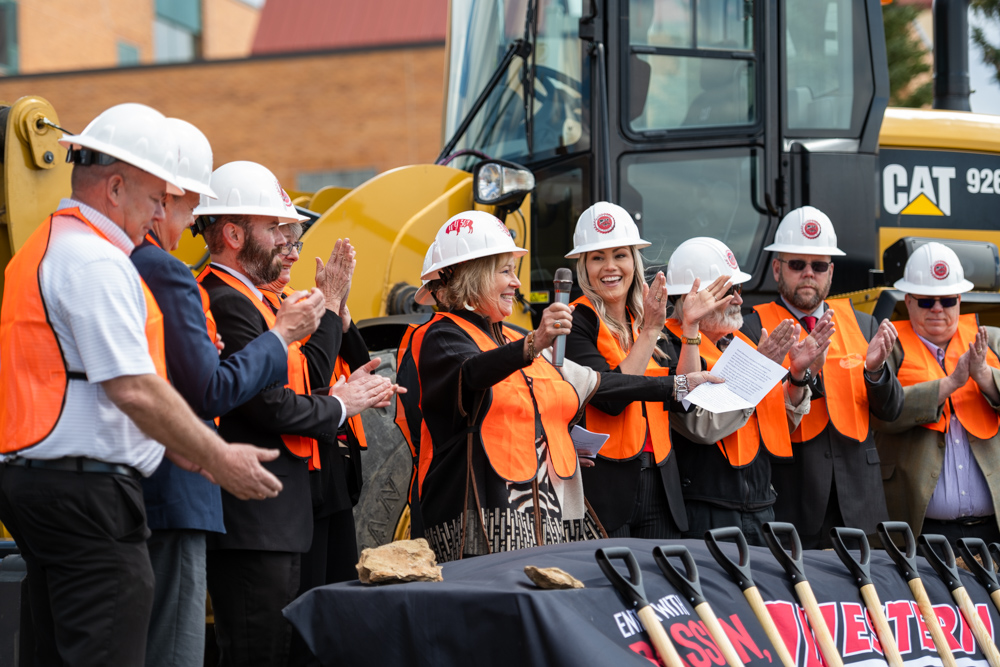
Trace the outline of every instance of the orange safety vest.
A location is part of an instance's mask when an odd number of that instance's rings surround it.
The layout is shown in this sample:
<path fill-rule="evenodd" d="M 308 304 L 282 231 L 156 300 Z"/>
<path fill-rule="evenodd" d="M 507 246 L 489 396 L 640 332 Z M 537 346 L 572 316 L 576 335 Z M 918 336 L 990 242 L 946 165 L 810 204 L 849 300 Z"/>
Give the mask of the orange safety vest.
<path fill-rule="evenodd" d="M 310 388 L 307 359 L 301 351 L 302 341 L 296 341 L 289 344 L 288 351 L 288 374 L 289 382 L 285 386 L 300 395 L 310 395 Z M 248 298 L 261 314 L 269 327 L 274 327 L 276 320 L 276 315 L 272 309 L 255 295 L 243 282 L 225 271 L 208 266 L 198 277 L 199 282 L 204 280 L 205 276 L 211 273 L 228 285 Z M 305 436 L 282 434 L 282 439 L 289 452 L 299 458 L 308 460 L 310 470 L 320 469 L 319 449 L 316 441 Z"/>
<path fill-rule="evenodd" d="M 824 398 L 812 398 L 809 413 L 803 416 L 799 426 L 791 437 L 793 443 L 806 442 L 818 436 L 831 421 L 834 428 L 843 436 L 861 442 L 867 438 L 869 430 L 869 410 L 867 390 L 864 378 L 864 366 L 868 345 L 857 321 L 853 305 L 849 299 L 836 299 L 826 301 L 827 306 L 833 311 L 833 321 L 835 328 L 822 372 L 826 395 L 835 399 L 829 401 Z M 760 317 L 762 328 L 772 331 L 784 319 L 796 319 L 787 309 L 776 303 L 770 302 L 753 307 Z M 803 328 L 800 334 L 800 340 L 804 339 L 808 334 Z M 782 364 L 788 369 L 789 363 L 787 354 Z"/>
<path fill-rule="evenodd" d="M 959 358 L 975 340 L 978 329 L 978 320 L 974 313 L 959 316 L 957 332 L 949 342 L 945 354 L 945 368 L 942 369 L 936 358 L 916 334 L 910 321 L 899 321 L 894 323 L 898 333 L 898 339 L 905 356 L 898 371 L 898 379 L 903 387 L 931 380 L 939 380 L 954 371 Z M 994 437 L 1000 428 L 1000 419 L 983 395 L 974 379 L 970 377 L 966 384 L 953 393 L 944 404 L 942 417 L 936 423 L 922 424 L 923 427 L 943 433 L 947 431 L 952 408 L 964 429 L 980 440 L 987 440 Z M 993 368 L 1000 368 L 1000 360 L 991 348 L 987 354 L 987 364 Z"/>
<path fill-rule="evenodd" d="M 535 446 L 535 404 L 545 434 L 554 471 L 562 479 L 573 477 L 577 468 L 577 454 L 569 433 L 569 426 L 579 412 L 580 402 L 575 390 L 549 362 L 540 356 L 529 366 L 511 374 L 491 388 L 492 399 L 490 407 L 480 421 L 479 435 L 488 459 L 497 475 L 508 482 L 523 483 L 534 479 L 538 471 L 538 461 Z M 451 314 L 438 312 L 424 330 L 445 317 L 458 325 L 473 341 L 482 352 L 499 347 L 488 335 L 472 323 Z M 424 454 L 433 448 L 434 444 L 425 422 L 422 428 L 419 480 L 421 490 L 432 458 Z M 522 334 L 504 325 L 503 334 L 510 342 L 522 339 Z M 414 356 L 418 366 L 419 375 L 419 356 Z"/>
<path fill-rule="evenodd" d="M 416 458 L 417 454 L 416 448 L 413 443 L 412 436 L 405 415 L 405 410 L 402 403 L 401 394 L 396 394 L 396 412 L 394 421 L 401 432 L 409 447 L 412 457 Z M 403 362 L 403 359 L 409 347 L 412 337 L 420 325 L 410 323 L 407 327 L 404 332 L 403 336 L 398 345 L 396 359 L 398 370 Z"/>
<path fill-rule="evenodd" d="M 34 446 L 49 436 L 57 424 L 63 410 L 68 382 L 71 378 L 85 379 L 84 373 L 71 373 L 67 367 L 57 336 L 49 323 L 48 312 L 41 290 L 39 271 L 50 241 L 52 218 L 59 216 L 71 216 L 84 223 L 86 229 L 110 243 L 106 235 L 89 221 L 77 206 L 55 212 L 39 226 L 9 263 L 5 271 L 5 291 L 0 321 L 0 406 L 0 453 L 10 453 Z M 145 328 L 148 348 L 158 376 L 167 379 L 162 313 L 144 281 L 140 279 L 147 310 Z"/>
<path fill-rule="evenodd" d="M 360 413 L 347 419 L 346 423 L 361 449 L 367 449 L 367 442 Z M 352 371 L 346 362 L 339 355 L 335 361 L 334 370 L 329 385 L 335 385 L 340 376 L 349 377 Z M 295 292 L 287 285 L 283 290 L 281 297 L 270 291 L 263 290 L 262 294 L 276 309 L 281 307 L 282 300 Z M 310 335 L 301 340 L 301 345 L 309 341 Z"/>
<path fill-rule="evenodd" d="M 631 402 L 620 415 L 610 415 L 591 405 L 586 406 L 587 430 L 610 435 L 598 455 L 602 458 L 614 460 L 627 460 L 638 456 L 644 448 L 647 430 L 651 439 L 656 462 L 661 463 L 671 451 L 669 413 L 663 402 Z M 604 321 L 598 316 L 599 327 L 597 341 L 597 349 L 613 369 L 618 367 L 627 355 Z M 670 370 L 659 365 L 651 357 L 647 363 L 644 375 L 651 377 L 666 377 Z M 597 311 L 585 295 L 575 301 L 573 305 L 587 307 L 597 315 Z M 639 333 L 633 330 L 633 341 Z"/>
<path fill-rule="evenodd" d="M 762 438 L 767 450 L 776 457 L 787 458 L 792 456 L 791 441 L 785 407 L 783 384 L 778 382 L 756 407 L 746 424 L 717 443 L 720 450 L 734 468 L 746 467 L 756 459 Z M 700 357 L 704 360 L 709 371 L 713 368 L 723 354 L 715 344 L 703 335 L 699 350 Z M 675 319 L 667 319 L 666 328 L 679 338 L 683 337 L 680 322 Z M 736 336 L 755 348 L 753 342 L 740 332 L 735 332 Z"/>

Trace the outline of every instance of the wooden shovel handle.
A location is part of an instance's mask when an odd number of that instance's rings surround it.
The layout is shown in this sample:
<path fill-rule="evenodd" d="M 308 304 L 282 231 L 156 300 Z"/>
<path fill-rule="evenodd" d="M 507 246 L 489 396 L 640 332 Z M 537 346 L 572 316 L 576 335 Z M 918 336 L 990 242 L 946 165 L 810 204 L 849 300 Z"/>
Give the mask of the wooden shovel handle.
<path fill-rule="evenodd" d="M 651 606 L 646 606 L 639 609 L 637 614 L 662 662 L 668 667 L 686 667 L 663 626 L 656 616 L 655 612 Z"/>
<path fill-rule="evenodd" d="M 805 611 L 814 632 L 825 662 L 828 667 L 844 667 L 843 662 L 808 581 L 799 581 L 794 588 L 800 602 Z"/>
<path fill-rule="evenodd" d="M 959 587 L 952 591 L 953 596 L 972 631 L 974 636 L 991 667 L 1000 667 L 1000 654 L 981 618 L 977 612 L 974 604 L 964 587 Z"/>
<path fill-rule="evenodd" d="M 943 667 L 958 667 L 949 644 L 921 580 L 917 577 L 908 581 L 912 593 L 924 620 L 925 625 L 930 633 L 938 654 L 942 661 Z"/>
<path fill-rule="evenodd" d="M 753 587 L 744 590 L 744 594 L 751 607 L 782 663 L 783 667 L 796 667 L 795 661 L 789 652 L 786 645 L 757 588 Z"/>
<path fill-rule="evenodd" d="M 903 667 L 903 660 L 898 648 L 897 642 L 891 631 L 883 610 L 882 604 L 873 584 L 868 584 L 860 588 L 861 595 L 874 625 L 885 658 L 890 667 Z"/>
<path fill-rule="evenodd" d="M 721 651 L 727 663 L 728 667 L 743 667 L 744 663 L 737 653 L 713 611 L 707 602 L 704 602 L 695 606 L 694 609 L 705 625 L 709 633 Z"/>
<path fill-rule="evenodd" d="M 990 595 L 991 599 L 999 612 L 1000 610 L 1000 590 L 994 590 Z"/>

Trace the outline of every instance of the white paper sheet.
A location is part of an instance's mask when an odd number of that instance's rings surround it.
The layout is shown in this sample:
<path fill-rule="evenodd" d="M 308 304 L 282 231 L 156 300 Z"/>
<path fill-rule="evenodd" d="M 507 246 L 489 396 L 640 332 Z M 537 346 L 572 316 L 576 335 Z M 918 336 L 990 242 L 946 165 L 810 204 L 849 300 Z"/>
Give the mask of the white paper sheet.
<path fill-rule="evenodd" d="M 761 354 L 736 336 L 711 371 L 712 374 L 724 378 L 727 382 L 720 384 L 704 383 L 693 390 L 686 397 L 687 401 L 715 413 L 751 408 L 755 407 L 774 386 L 784 378 L 787 373 L 786 369 Z"/>
<path fill-rule="evenodd" d="M 577 425 L 578 426 L 574 426 L 570 434 L 578 455 L 588 458 L 594 458 L 608 439 L 610 435 L 591 432 Z"/>

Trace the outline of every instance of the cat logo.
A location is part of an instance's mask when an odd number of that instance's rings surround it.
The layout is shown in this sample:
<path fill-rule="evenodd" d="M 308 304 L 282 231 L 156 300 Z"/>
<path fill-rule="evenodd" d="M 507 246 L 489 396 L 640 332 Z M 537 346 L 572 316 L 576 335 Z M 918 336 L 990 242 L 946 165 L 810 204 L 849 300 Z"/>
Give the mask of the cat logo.
<path fill-rule="evenodd" d="M 955 167 L 925 166 L 914 166 L 910 175 L 901 164 L 888 164 L 882 171 L 883 207 L 888 214 L 895 215 L 951 216 L 951 181 L 957 176 Z"/>

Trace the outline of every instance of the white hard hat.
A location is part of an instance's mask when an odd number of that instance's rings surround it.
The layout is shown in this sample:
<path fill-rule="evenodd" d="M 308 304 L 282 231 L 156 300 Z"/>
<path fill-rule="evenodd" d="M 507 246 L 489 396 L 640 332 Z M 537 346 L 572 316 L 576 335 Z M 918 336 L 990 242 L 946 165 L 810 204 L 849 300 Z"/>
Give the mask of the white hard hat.
<path fill-rule="evenodd" d="M 436 235 L 432 253 L 432 265 L 421 276 L 422 280 L 431 280 L 439 277 L 440 270 L 469 260 L 511 252 L 516 257 L 526 254 L 527 250 L 517 247 L 507 227 L 497 217 L 482 211 L 466 211 L 453 216 L 442 226 Z"/>
<path fill-rule="evenodd" d="M 739 284 L 750 280 L 752 276 L 740 270 L 735 256 L 727 245 L 716 239 L 707 237 L 697 237 L 685 241 L 673 252 L 667 265 L 666 280 L 668 295 L 681 295 L 689 293 L 695 279 L 700 279 L 699 292 L 707 288 L 714 280 L 723 275 L 730 277 L 732 284 Z"/>
<path fill-rule="evenodd" d="M 414 301 L 418 304 L 431 306 L 436 304 L 436 300 L 426 286 L 431 280 L 422 280 L 422 285 L 417 291 L 414 296 Z M 436 247 L 436 242 L 432 242 L 428 248 L 423 261 L 422 270 L 422 274 L 427 273 L 432 265 L 433 261 L 433 254 Z"/>
<path fill-rule="evenodd" d="M 210 186 L 213 168 L 213 158 L 211 145 L 206 137 L 197 127 L 186 121 L 175 118 L 167 118 L 166 122 L 170 131 L 174 134 L 179 146 L 179 158 L 177 170 L 178 181 L 185 190 L 199 193 L 215 199 L 217 196 Z"/>
<path fill-rule="evenodd" d="M 812 206 L 804 206 L 789 212 L 781 221 L 776 232 L 774 242 L 763 249 L 767 251 L 824 256 L 842 256 L 846 254 L 837 248 L 837 237 L 832 223 L 826 214 Z"/>
<path fill-rule="evenodd" d="M 193 213 L 197 216 L 244 215 L 257 215 L 277 218 L 281 223 L 304 222 L 310 219 L 306 216 L 298 214 L 289 197 L 272 172 L 262 165 L 247 161 L 234 161 L 221 166 L 213 172 L 210 185 L 217 195 L 217 201 L 210 201 L 208 196 L 202 194 L 200 204 Z"/>
<path fill-rule="evenodd" d="M 165 181 L 168 193 L 178 195 L 185 193 L 177 178 L 178 156 L 178 140 L 166 125 L 166 118 L 158 111 L 145 105 L 133 103 L 115 105 L 104 111 L 91 121 L 79 135 L 64 135 L 59 141 L 60 145 L 70 149 L 73 161 L 79 164 L 101 163 L 94 152 L 122 161 Z"/>
<path fill-rule="evenodd" d="M 971 291 L 975 284 L 965 279 L 963 267 L 957 255 L 951 248 L 936 242 L 929 242 L 917 248 L 907 261 L 902 279 L 896 281 L 893 287 L 906 293 L 933 296 L 957 294 Z"/>
<path fill-rule="evenodd" d="M 640 238 L 637 226 L 627 211 L 620 206 L 607 202 L 597 202 L 580 215 L 574 233 L 574 249 L 564 257 L 572 259 L 591 251 L 625 246 L 648 247 L 651 243 Z"/>

